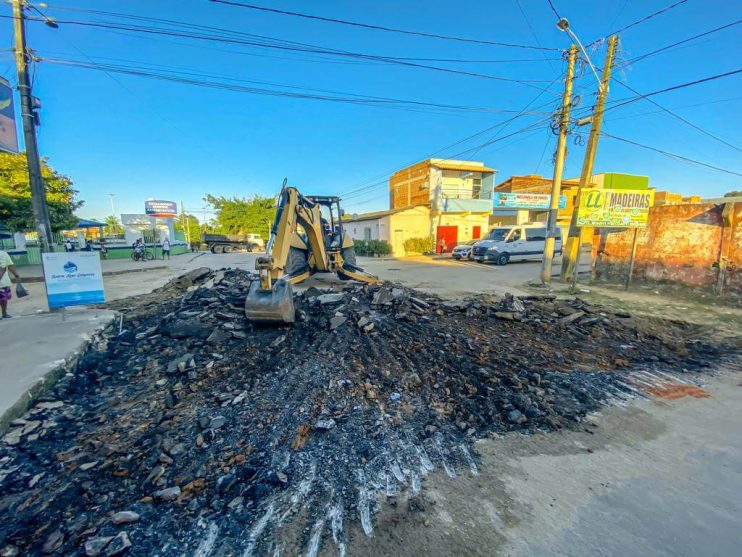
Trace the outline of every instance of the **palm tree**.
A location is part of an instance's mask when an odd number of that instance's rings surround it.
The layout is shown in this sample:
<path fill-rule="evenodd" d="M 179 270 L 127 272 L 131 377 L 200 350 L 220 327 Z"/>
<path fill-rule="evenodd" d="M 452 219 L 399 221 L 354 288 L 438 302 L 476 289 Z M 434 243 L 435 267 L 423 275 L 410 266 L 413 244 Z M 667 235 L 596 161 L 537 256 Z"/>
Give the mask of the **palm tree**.
<path fill-rule="evenodd" d="M 106 235 L 111 236 L 118 236 L 124 234 L 124 227 L 120 223 L 119 219 L 115 215 L 111 215 L 106 217 L 104 222 L 106 223 L 105 231 Z"/>

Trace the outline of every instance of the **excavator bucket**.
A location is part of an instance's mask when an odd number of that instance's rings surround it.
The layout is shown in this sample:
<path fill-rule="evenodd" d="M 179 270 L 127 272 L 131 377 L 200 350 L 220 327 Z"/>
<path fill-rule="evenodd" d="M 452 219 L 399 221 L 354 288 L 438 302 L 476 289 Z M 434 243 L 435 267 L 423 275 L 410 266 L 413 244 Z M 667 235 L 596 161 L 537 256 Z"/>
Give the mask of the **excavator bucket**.
<path fill-rule="evenodd" d="M 293 290 L 291 285 L 287 280 L 279 279 L 274 282 L 271 290 L 265 290 L 261 289 L 260 281 L 256 280 L 252 282 L 245 303 L 245 312 L 248 320 L 261 323 L 293 323 L 295 319 L 295 311 L 293 299 Z"/>

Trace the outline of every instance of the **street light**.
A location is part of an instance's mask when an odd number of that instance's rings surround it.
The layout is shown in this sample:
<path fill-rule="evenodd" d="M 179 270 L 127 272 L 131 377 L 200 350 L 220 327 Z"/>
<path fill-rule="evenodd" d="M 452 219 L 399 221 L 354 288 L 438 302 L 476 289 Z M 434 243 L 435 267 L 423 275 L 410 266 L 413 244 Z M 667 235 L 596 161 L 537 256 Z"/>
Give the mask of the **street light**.
<path fill-rule="evenodd" d="M 585 48 L 575 33 L 571 30 L 569 22 L 567 19 L 562 17 L 558 20 L 557 25 L 558 29 L 568 34 L 578 45 L 586 59 L 598 83 L 599 91 L 602 91 L 603 85 L 594 65 L 593 64 Z"/>

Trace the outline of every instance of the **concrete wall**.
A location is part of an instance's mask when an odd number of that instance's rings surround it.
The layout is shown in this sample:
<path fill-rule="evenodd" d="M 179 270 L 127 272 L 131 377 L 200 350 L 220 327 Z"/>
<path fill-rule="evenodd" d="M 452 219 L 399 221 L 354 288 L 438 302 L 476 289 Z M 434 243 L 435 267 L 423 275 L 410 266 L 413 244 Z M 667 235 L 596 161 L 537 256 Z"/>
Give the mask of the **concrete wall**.
<path fill-rule="evenodd" d="M 389 216 L 384 216 L 373 219 L 344 223 L 344 229 L 353 240 L 363 240 L 367 239 L 389 241 L 388 231 L 389 229 Z M 370 238 L 366 238 L 366 228 L 370 233 Z"/>
<path fill-rule="evenodd" d="M 719 264 L 726 268 L 723 283 L 725 294 L 742 295 L 742 203 L 730 203 L 725 205 L 707 204 L 660 206 L 651 208 L 647 228 L 638 230 L 634 280 L 664 281 L 711 290 L 716 289 L 720 274 Z M 603 277 L 626 277 L 633 235 L 633 230 L 605 230 L 593 238 L 593 253 L 598 256 L 597 273 Z"/>

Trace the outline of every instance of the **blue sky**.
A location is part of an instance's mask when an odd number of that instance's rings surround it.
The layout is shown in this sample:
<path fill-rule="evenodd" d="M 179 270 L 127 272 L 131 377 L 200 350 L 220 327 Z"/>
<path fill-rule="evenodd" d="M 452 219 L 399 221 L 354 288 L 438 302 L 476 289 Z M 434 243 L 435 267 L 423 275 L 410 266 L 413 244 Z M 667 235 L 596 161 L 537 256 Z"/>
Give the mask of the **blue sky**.
<path fill-rule="evenodd" d="M 79 216 L 99 219 L 110 213 L 109 192 L 115 193 L 116 212 L 141 212 L 148 197 L 183 201 L 188 209 L 204 207 L 203 195 L 275 195 L 285 175 L 305 193 L 345 194 L 348 211 L 378 210 L 388 205 L 386 179 L 391 172 L 514 115 L 493 110 L 522 110 L 531 102 L 537 113 L 519 118 L 500 133 L 507 135 L 533 123 L 531 130 L 481 148 L 469 157 L 498 169 L 498 182 L 513 174 L 551 174 L 555 138 L 542 119 L 558 105 L 563 67 L 558 52 L 491 46 L 403 35 L 261 12 L 199 0 L 66 0 L 52 3 L 47 13 L 61 20 L 57 30 L 30 21 L 27 40 L 41 58 L 103 62 L 130 66 L 157 65 L 157 73 L 177 68 L 188 72 L 373 96 L 494 109 L 490 112 L 411 111 L 211 89 L 42 62 L 36 70 L 35 93 L 43 102 L 40 149 L 55 168 L 73 178 L 85 203 Z M 547 0 L 518 0 L 503 1 L 464 0 L 460 2 L 408 0 L 302 1 L 254 0 L 260 5 L 379 25 L 493 41 L 567 48 L 569 38 L 558 30 Z M 533 82 L 528 85 L 370 61 L 84 27 L 63 20 L 129 23 L 133 20 L 61 10 L 54 7 L 86 8 L 183 21 L 331 48 L 384 56 L 479 60 L 530 60 L 517 62 L 415 62 Z M 624 67 L 616 75 L 642 94 L 739 68 L 742 55 L 739 25 Z M 603 131 L 741 173 L 740 153 L 673 118 L 644 100 L 607 112 Z M 650 175 L 651 184 L 661 189 L 712 196 L 742 187 L 741 177 L 687 164 L 613 139 L 602 139 L 595 170 Z M 691 0 L 622 34 L 622 61 L 741 18 L 742 5 L 726 0 Z M 657 102 L 734 145 L 742 145 L 740 74 L 653 97 Z M 585 44 L 672 3 L 668 0 L 554 1 Z M 576 81 L 583 111 L 591 105 L 597 84 L 589 72 Z M 565 177 L 578 176 L 585 147 L 570 142 Z M 437 154 L 449 157 L 491 139 L 495 130 Z M 0 72 L 15 82 L 10 53 L 0 56 Z M 11 20 L 2 19 L 4 47 L 12 45 Z M 609 100 L 634 96 L 617 84 L 612 85 Z M 605 47 L 590 51 L 596 65 L 602 66 Z"/>

